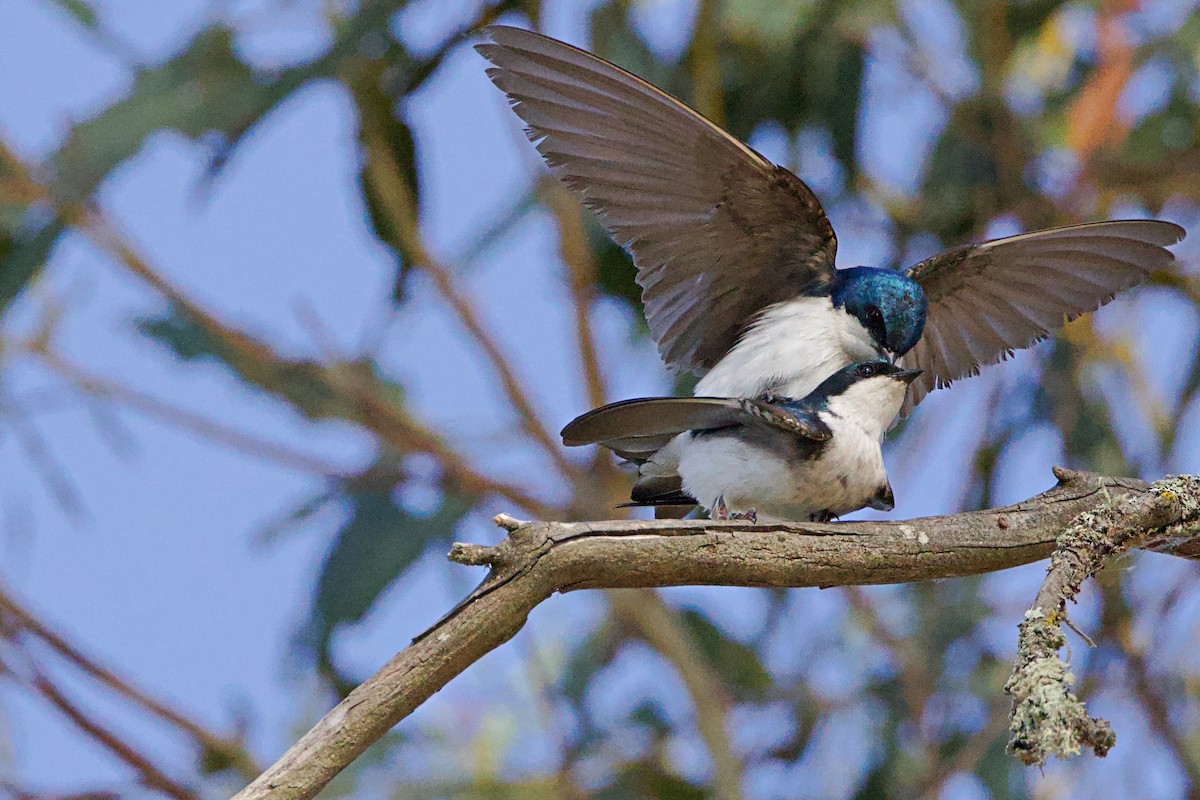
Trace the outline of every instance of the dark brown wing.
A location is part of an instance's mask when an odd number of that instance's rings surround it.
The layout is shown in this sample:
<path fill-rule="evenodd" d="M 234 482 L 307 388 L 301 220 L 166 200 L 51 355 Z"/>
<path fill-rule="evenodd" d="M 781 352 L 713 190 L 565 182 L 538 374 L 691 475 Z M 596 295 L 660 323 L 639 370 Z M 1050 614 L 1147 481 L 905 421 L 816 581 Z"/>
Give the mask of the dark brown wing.
<path fill-rule="evenodd" d="M 612 448 L 616 442 L 631 442 L 627 448 L 633 446 L 631 440 L 668 440 L 676 435 L 689 431 L 721 428 L 746 422 L 748 417 L 739 399 L 688 397 L 682 398 L 664 397 L 634 399 L 616 402 L 588 412 L 578 417 L 566 426 L 561 433 L 565 445 L 572 446 L 599 444 Z M 652 454 L 661 444 L 644 451 Z"/>
<path fill-rule="evenodd" d="M 1031 346 L 1071 319 L 1105 305 L 1119 292 L 1144 281 L 1152 271 L 1168 267 L 1175 258 L 1165 247 L 1181 240 L 1186 232 L 1174 223 L 1152 220 L 1125 220 L 1084 224 L 1045 230 L 956 248 L 910 267 L 906 274 L 921 285 L 928 298 L 928 315 L 921 341 L 903 358 L 904 365 L 925 371 L 911 386 L 902 414 L 907 415 L 927 393 L 960 378 L 977 374 L 980 367 L 1006 358 L 1014 350 Z"/>
<path fill-rule="evenodd" d="M 633 253 L 650 329 L 664 361 L 677 369 L 703 372 L 729 351 L 747 322 L 765 307 L 800 294 L 805 288 L 826 283 L 833 277 L 836 237 L 817 198 L 799 178 L 772 163 L 676 99 L 609 62 L 558 41 L 516 28 L 493 26 L 483 30 L 490 41 L 475 48 L 494 65 L 487 74 L 506 93 L 546 162 L 594 210 L 615 240 Z"/>

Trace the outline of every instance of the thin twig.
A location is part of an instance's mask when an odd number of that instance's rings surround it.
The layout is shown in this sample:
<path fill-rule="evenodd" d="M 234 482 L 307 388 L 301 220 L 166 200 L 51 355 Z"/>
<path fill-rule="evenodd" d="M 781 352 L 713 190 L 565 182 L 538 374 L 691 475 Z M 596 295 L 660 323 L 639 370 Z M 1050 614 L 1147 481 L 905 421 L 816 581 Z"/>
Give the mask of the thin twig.
<path fill-rule="evenodd" d="M 358 412 L 364 424 L 401 451 L 414 451 L 426 453 L 435 459 L 444 477 L 467 494 L 494 495 L 507 500 L 536 516 L 551 519 L 561 518 L 564 512 L 558 506 L 535 497 L 520 486 L 489 477 L 473 469 L 460 453 L 437 434 L 418 424 L 381 399 L 372 395 L 365 395 L 358 399 Z"/>
<path fill-rule="evenodd" d="M 720 15 L 724 6 L 716 0 L 701 0 L 697 14 L 692 40 L 687 56 L 692 85 L 693 105 L 700 113 L 719 126 L 725 127 L 725 112 L 721 78 L 719 68 L 719 38 L 721 34 Z"/>
<path fill-rule="evenodd" d="M 544 180 L 537 194 L 548 207 L 555 218 L 560 238 L 559 248 L 567 269 L 572 302 L 576 337 L 590 406 L 594 408 L 606 403 L 607 394 L 599 361 L 598 349 L 591 324 L 591 311 L 596 298 L 596 264 L 584 230 L 582 208 L 574 196 L 570 195 L 565 186 L 556 180 Z"/>
<path fill-rule="evenodd" d="M 84 515 L 84 507 L 79 492 L 49 445 L 25 410 L 7 397 L 7 391 L 0 386 L 0 407 L 17 441 L 63 510 L 77 519 Z"/>
<path fill-rule="evenodd" d="M 562 517 L 561 508 L 537 498 L 518 486 L 486 476 L 476 471 L 442 438 L 372 392 L 365 392 L 359 381 L 352 385 L 328 384 L 330 392 L 348 397 L 358 413 L 357 421 L 400 450 L 428 453 L 437 460 L 445 476 L 465 492 L 498 496 L 542 518 L 555 519 Z M 268 346 L 227 325 L 164 278 L 115 228 L 99 210 L 76 203 L 60 203 L 56 204 L 60 215 L 71 224 L 78 227 L 132 274 L 159 292 L 239 358 L 248 363 L 270 366 L 280 363 L 280 357 Z M 5 174 L 22 185 L 38 186 L 31 176 L 30 170 L 0 140 L 0 163 L 8 170 Z M 55 202 L 48 190 L 42 187 L 42 198 Z M 561 451 L 551 448 L 562 458 Z"/>
<path fill-rule="evenodd" d="M 939 798 L 947 780 L 956 773 L 975 769 L 992 744 L 1005 733 L 1010 723 L 1003 703 L 993 703 L 989 708 L 987 720 L 984 725 L 958 748 L 953 755 L 936 764 L 930 772 L 921 787 L 911 795 L 920 798 Z"/>
<path fill-rule="evenodd" d="M 1130 675 L 1133 679 L 1133 690 L 1140 700 L 1145 718 L 1162 743 L 1169 747 L 1188 779 L 1188 799 L 1195 800 L 1200 796 L 1200 762 L 1193 747 L 1172 722 L 1168 694 L 1161 690 L 1156 679 L 1152 675 L 1142 647 L 1133 639 L 1133 613 L 1117 581 L 1104 581 L 1099 596 L 1101 604 L 1101 626 L 1106 635 L 1123 654 Z M 1161 609 L 1169 609 L 1169 597 Z"/>
<path fill-rule="evenodd" d="M 231 428 L 200 414 L 178 407 L 147 393 L 86 372 L 57 353 L 46 348 L 36 348 L 30 350 L 49 370 L 88 394 L 119 403 L 175 427 L 192 432 L 237 451 L 275 462 L 296 470 L 333 478 L 346 478 L 350 475 L 342 468 L 313 455 Z"/>
<path fill-rule="evenodd" d="M 35 673 L 30 682 L 33 688 L 85 734 L 111 752 L 120 760 L 136 771 L 143 785 L 177 800 L 197 800 L 199 796 L 195 791 L 169 777 L 145 756 L 114 733 L 90 717 L 69 699 L 50 681 L 43 675 Z"/>
<path fill-rule="evenodd" d="M 929 695 L 934 689 L 929 680 L 919 648 L 914 639 L 893 634 L 881 618 L 873 603 L 861 586 L 847 586 L 842 588 L 851 608 L 860 615 L 868 632 L 891 651 L 898 663 L 900 682 L 905 703 L 908 707 L 908 718 L 916 720 L 922 720 Z"/>
<path fill-rule="evenodd" d="M 367 151 L 365 169 L 395 233 L 403 245 L 402 249 L 418 262 L 414 265 L 430 278 L 437 292 L 449 306 L 465 330 L 484 354 L 500 382 L 509 401 L 527 433 L 549 457 L 563 476 L 570 476 L 575 469 L 540 418 L 517 376 L 511 360 L 501 349 L 495 336 L 486 330 L 474 304 L 456 284 L 453 270 L 433 258 L 426 247 L 419 228 L 417 208 L 401 169 L 396 162 L 383 132 L 364 119 L 362 135 Z"/>
<path fill-rule="evenodd" d="M 144 708 L 189 736 L 204 750 L 219 755 L 242 775 L 250 779 L 259 773 L 260 769 L 246 749 L 236 740 L 215 734 L 160 701 L 149 696 L 106 668 L 98 664 L 16 602 L 8 592 L 0 587 L 0 611 L 21 629 L 38 638 L 74 666 L 135 704 Z"/>

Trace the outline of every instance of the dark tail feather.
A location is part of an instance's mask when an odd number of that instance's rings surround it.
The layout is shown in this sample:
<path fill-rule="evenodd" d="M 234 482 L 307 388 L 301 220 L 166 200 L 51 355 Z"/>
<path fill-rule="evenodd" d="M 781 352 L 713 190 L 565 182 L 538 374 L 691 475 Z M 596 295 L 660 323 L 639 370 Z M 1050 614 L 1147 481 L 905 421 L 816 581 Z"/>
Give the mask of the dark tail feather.
<path fill-rule="evenodd" d="M 677 475 L 642 475 L 635 483 L 631 491 L 631 499 L 635 505 L 655 505 L 657 501 L 665 498 L 676 504 L 690 505 L 696 501 L 683 491 L 681 478 Z"/>
<path fill-rule="evenodd" d="M 667 440 L 674 435 L 688 431 L 725 427 L 742 422 L 746 418 L 738 400 L 726 398 L 643 398 L 618 402 L 591 411 L 575 419 L 564 428 L 561 434 L 566 445 L 571 446 L 612 443 L 629 446 L 633 442 L 621 442 L 644 437 L 662 437 Z"/>
<path fill-rule="evenodd" d="M 642 500 L 636 500 L 626 503 L 619 504 L 617 508 L 638 507 L 657 507 L 672 506 L 694 508 L 698 505 L 691 496 L 682 491 L 681 491 Z"/>

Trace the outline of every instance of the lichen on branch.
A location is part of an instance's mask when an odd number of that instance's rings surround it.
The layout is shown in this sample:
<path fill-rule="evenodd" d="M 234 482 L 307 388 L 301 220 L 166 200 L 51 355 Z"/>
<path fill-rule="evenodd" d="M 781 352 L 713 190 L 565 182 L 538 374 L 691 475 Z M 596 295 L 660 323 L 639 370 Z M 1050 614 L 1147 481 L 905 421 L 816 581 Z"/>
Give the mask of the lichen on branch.
<path fill-rule="evenodd" d="M 1008 750 L 1027 765 L 1043 765 L 1049 756 L 1077 756 L 1085 746 L 1098 756 L 1105 756 L 1117 740 L 1108 722 L 1088 715 L 1085 707 L 1072 690 L 1074 677 L 1068 664 L 1057 655 L 1067 642 L 1060 626 L 1066 620 L 1066 601 L 1074 600 L 1084 581 L 1095 574 L 1108 559 L 1136 546 L 1152 544 L 1155 551 L 1172 552 L 1195 545 L 1195 523 L 1200 517 L 1200 478 L 1177 475 L 1154 484 L 1146 492 L 1115 499 L 1103 490 L 1103 500 L 1095 508 L 1078 514 L 1058 538 L 1045 579 L 1034 602 L 1019 627 L 1017 662 L 1005 690 L 1013 699 Z M 1055 470 L 1061 482 L 1072 476 L 1065 470 Z"/>

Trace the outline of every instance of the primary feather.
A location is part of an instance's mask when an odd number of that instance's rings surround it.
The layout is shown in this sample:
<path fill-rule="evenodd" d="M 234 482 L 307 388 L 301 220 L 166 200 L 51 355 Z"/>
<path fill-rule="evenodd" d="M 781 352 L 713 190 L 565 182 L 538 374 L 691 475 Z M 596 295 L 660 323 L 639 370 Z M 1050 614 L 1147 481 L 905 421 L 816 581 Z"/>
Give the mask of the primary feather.
<path fill-rule="evenodd" d="M 925 298 L 899 291 L 881 270 L 866 271 L 830 305 L 831 292 L 849 287 L 848 272 L 834 270 L 837 239 L 819 201 L 807 185 L 673 97 L 611 63 L 569 45 L 522 29 L 491 25 L 476 49 L 493 64 L 487 75 L 504 91 L 551 169 L 594 211 L 614 239 L 632 253 L 650 331 L 666 364 L 705 376 L 696 388 L 702 395 L 753 396 L 766 391 L 802 396 L 839 368 L 885 351 L 925 374 L 910 390 L 903 413 L 907 414 L 926 394 L 1044 338 L 1065 321 L 1095 309 L 1174 260 L 1167 248 L 1184 237 L 1178 225 L 1152 220 L 1113 221 L 1051 229 L 957 248 L 912 266 L 904 273 L 922 288 Z M 885 326 L 869 332 L 865 312 L 885 313 Z M 648 440 L 628 443 L 631 454 L 648 446 Z"/>
<path fill-rule="evenodd" d="M 700 372 L 712 367 L 733 346 L 747 321 L 764 309 L 832 279 L 837 239 L 817 197 L 797 176 L 769 161 L 679 101 L 637 77 L 589 53 L 529 31 L 493 25 L 483 30 L 490 41 L 475 48 L 494 65 L 487 72 L 528 126 L 528 134 L 553 170 L 593 209 L 615 240 L 633 253 L 650 330 L 667 365 Z"/>
<path fill-rule="evenodd" d="M 960 247 L 927 259 L 907 269 L 908 275 L 922 287 L 928 298 L 927 322 L 922 337 L 903 362 L 925 372 L 913 385 L 903 413 L 910 411 L 930 391 L 977 372 L 979 367 L 1002 360 L 1014 350 L 1025 348 L 1044 338 L 1068 320 L 1101 307 L 1120 292 L 1146 280 L 1153 271 L 1169 267 L 1175 258 L 1166 247 L 1183 239 L 1184 229 L 1172 223 L 1154 220 L 1124 220 L 1082 224 L 1034 232 Z"/>

